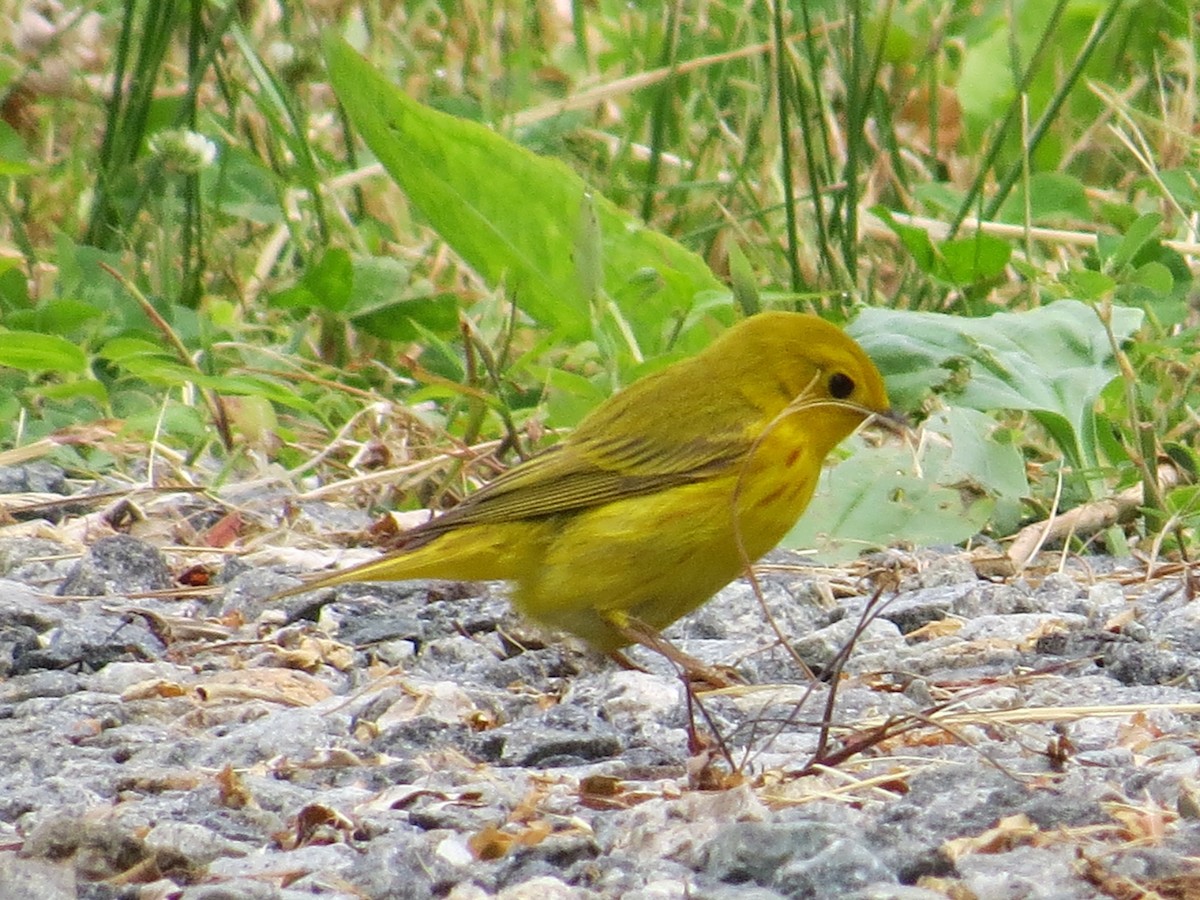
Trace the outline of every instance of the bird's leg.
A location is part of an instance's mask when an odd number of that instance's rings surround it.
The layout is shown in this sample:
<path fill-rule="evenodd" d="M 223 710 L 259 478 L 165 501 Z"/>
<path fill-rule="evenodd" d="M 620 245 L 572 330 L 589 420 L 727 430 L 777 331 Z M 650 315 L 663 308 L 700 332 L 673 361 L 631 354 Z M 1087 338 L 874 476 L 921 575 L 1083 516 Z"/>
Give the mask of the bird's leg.
<path fill-rule="evenodd" d="M 643 666 L 630 659 L 626 654 L 619 650 L 611 650 L 606 652 L 606 656 L 624 670 L 645 673 L 649 671 Z"/>
<path fill-rule="evenodd" d="M 622 611 L 614 610 L 601 613 L 606 623 L 631 643 L 638 643 L 658 653 L 677 666 L 688 679 L 694 682 L 701 682 L 715 689 L 731 687 L 745 682 L 731 667 L 711 666 L 679 649 L 662 636 L 660 632 L 641 620 Z M 609 651 L 609 657 L 623 667 L 646 671 L 619 651 Z"/>
<path fill-rule="evenodd" d="M 722 789 L 735 783 L 731 778 L 741 779 L 726 743 L 705 710 L 696 689 L 699 684 L 718 689 L 745 683 L 732 668 L 710 666 L 677 648 L 645 622 L 621 612 L 605 613 L 605 620 L 631 643 L 639 643 L 664 656 L 677 667 L 684 686 L 688 712 L 687 743 L 689 755 L 688 770 L 689 783 L 700 789 Z M 642 671 L 647 671 L 619 651 L 610 651 L 608 655 L 620 665 Z M 712 732 L 712 737 L 705 736 L 697 727 L 695 715 L 699 711 Z M 726 773 L 714 763 L 721 758 L 730 766 Z"/>

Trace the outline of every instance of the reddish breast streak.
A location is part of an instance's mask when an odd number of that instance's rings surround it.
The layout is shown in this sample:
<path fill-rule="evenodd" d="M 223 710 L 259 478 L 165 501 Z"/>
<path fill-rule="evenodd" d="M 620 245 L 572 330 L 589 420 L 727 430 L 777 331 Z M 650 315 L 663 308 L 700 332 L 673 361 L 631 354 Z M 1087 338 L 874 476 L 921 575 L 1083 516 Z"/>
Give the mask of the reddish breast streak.
<path fill-rule="evenodd" d="M 791 449 L 786 459 L 786 467 L 789 468 L 793 467 L 799 459 L 801 455 L 801 448 L 797 446 Z"/>
<path fill-rule="evenodd" d="M 776 503 L 788 488 L 788 484 L 780 484 L 773 491 L 758 499 L 754 505 L 758 508 L 768 508 Z"/>

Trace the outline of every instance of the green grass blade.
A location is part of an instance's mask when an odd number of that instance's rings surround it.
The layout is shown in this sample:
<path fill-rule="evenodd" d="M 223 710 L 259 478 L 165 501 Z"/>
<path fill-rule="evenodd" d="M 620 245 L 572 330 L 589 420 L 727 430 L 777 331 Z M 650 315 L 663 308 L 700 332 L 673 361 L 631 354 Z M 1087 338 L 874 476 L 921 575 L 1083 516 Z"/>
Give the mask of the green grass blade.
<path fill-rule="evenodd" d="M 1108 32 L 1122 4 L 1122 0 L 1112 0 L 1092 29 L 1086 42 L 1066 76 L 1058 83 L 1054 96 L 1028 135 L 1022 155 L 1025 160 L 1032 156 L 1058 115 L 1062 107 L 1075 87 L 1094 52 Z M 1024 167 L 1021 161 L 1016 161 L 1008 168 L 985 208 L 982 219 L 993 219 L 1022 175 Z"/>
<path fill-rule="evenodd" d="M 419 104 L 397 89 L 345 43 L 334 38 L 325 45 L 331 80 L 349 117 L 373 152 L 435 229 L 489 284 L 506 284 L 520 307 L 540 324 L 575 342 L 592 336 L 591 304 L 574 259 L 586 189 L 583 180 L 560 162 L 534 155 L 481 125 L 450 116 Z M 700 258 L 663 235 L 652 232 L 598 194 L 594 199 L 602 239 L 603 289 L 618 305 L 648 357 L 664 351 L 676 326 L 688 316 L 700 293 L 725 290 Z"/>
<path fill-rule="evenodd" d="M 949 237 L 953 237 L 971 210 L 980 199 L 989 174 L 1004 145 L 1004 140 L 1010 129 L 1020 120 L 1021 98 L 1025 95 L 1039 70 L 1044 56 L 1053 43 L 1059 22 L 1067 8 L 1069 0 L 1057 0 L 1038 43 L 1021 77 L 1006 116 L 992 136 L 988 151 L 980 164 L 973 182 L 963 198 L 950 226 Z"/>

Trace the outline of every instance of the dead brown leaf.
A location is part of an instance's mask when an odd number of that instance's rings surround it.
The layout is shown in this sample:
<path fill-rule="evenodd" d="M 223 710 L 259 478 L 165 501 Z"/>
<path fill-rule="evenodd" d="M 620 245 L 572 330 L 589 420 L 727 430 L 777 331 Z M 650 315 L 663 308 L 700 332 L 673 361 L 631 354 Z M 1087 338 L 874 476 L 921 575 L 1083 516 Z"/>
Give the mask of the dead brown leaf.
<path fill-rule="evenodd" d="M 328 685 L 305 673 L 294 669 L 263 667 L 214 673 L 207 681 L 195 687 L 196 695 L 204 702 L 261 700 L 295 707 L 310 706 L 331 696 L 332 692 Z"/>
<path fill-rule="evenodd" d="M 180 697 L 186 694 L 186 688 L 175 681 L 161 678 L 153 678 L 131 685 L 122 692 L 120 699 L 125 702 L 139 700 Z"/>
<path fill-rule="evenodd" d="M 996 826 L 978 835 L 949 840 L 942 844 L 942 851 L 953 861 L 973 853 L 993 854 L 1010 851 L 1016 847 L 1037 845 L 1040 841 L 1042 834 L 1039 828 L 1023 813 L 1000 819 Z"/>
<path fill-rule="evenodd" d="M 936 621 L 930 622 L 906 634 L 904 639 L 911 644 L 932 639 L 957 634 L 963 627 L 964 623 L 956 618 L 946 618 Z"/>
<path fill-rule="evenodd" d="M 352 841 L 357 827 L 351 818 L 324 804 L 315 803 L 304 806 L 296 815 L 293 833 L 280 845 L 285 849 L 290 849 L 317 844 L 348 843 Z"/>
<path fill-rule="evenodd" d="M 221 804 L 227 808 L 234 809 L 252 808 L 257 806 L 252 795 L 239 774 L 233 770 L 232 766 L 227 764 L 216 777 Z"/>

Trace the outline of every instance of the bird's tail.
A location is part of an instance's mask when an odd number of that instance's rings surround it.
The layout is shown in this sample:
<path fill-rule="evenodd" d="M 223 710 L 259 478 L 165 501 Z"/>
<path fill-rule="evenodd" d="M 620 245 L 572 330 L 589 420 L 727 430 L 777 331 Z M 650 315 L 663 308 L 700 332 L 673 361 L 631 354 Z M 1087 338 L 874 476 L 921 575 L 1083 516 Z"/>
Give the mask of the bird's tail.
<path fill-rule="evenodd" d="M 531 522 L 513 522 L 458 527 L 441 534 L 432 540 L 396 550 L 378 558 L 346 569 L 323 575 L 276 595 L 279 599 L 314 590 L 355 582 L 437 579 L 468 581 L 517 580 L 526 577 L 544 549 L 538 527 Z"/>

